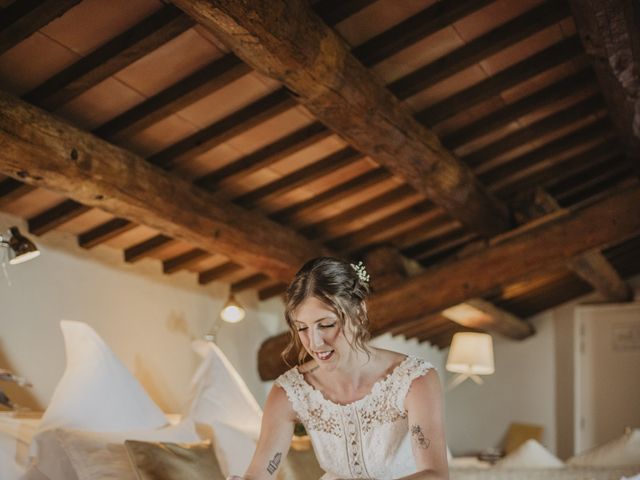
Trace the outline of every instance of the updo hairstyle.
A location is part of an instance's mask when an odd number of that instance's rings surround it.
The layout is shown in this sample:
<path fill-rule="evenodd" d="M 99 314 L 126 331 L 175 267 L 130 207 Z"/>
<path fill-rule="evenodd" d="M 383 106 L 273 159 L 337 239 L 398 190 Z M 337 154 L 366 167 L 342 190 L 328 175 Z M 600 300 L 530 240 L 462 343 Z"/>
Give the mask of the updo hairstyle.
<path fill-rule="evenodd" d="M 307 353 L 301 343 L 293 321 L 293 316 L 300 305 L 307 298 L 314 297 L 321 301 L 337 315 L 340 326 L 344 333 L 346 325 L 352 334 L 352 338 L 346 337 L 352 348 L 370 354 L 367 345 L 370 338 L 369 322 L 365 306 L 365 301 L 370 292 L 369 284 L 359 278 L 358 274 L 348 262 L 330 257 L 318 257 L 307 262 L 297 273 L 287 290 L 286 295 L 285 316 L 291 335 L 290 341 L 282 355 L 283 359 L 287 362 L 287 356 L 294 348 L 298 349 L 298 363 L 303 363 Z"/>

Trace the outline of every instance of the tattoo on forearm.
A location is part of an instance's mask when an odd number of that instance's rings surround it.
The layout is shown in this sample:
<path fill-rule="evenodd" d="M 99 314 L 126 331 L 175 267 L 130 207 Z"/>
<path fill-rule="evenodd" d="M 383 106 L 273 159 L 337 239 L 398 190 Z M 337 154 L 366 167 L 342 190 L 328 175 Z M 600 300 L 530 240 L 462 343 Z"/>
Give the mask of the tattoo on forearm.
<path fill-rule="evenodd" d="M 411 433 L 415 440 L 419 448 L 425 449 L 429 448 L 430 444 L 430 439 L 426 439 L 421 428 L 419 425 L 412 425 L 411 428 Z"/>
<path fill-rule="evenodd" d="M 280 463 L 282 455 L 279 451 L 278 453 L 276 453 L 274 457 L 269 463 L 267 467 L 267 469 L 268 473 L 272 475 L 277 469 Z"/>

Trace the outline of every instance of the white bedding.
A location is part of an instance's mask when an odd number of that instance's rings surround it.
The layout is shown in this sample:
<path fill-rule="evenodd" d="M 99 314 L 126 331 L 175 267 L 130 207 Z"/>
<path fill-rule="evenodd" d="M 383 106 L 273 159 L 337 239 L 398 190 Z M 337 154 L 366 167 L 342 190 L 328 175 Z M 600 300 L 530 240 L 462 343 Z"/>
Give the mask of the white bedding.
<path fill-rule="evenodd" d="M 640 465 L 637 466 L 623 467 L 577 467 L 567 466 L 560 468 L 536 468 L 502 469 L 493 467 L 487 468 L 472 468 L 450 467 L 450 480 L 619 480 L 624 477 L 630 477 L 636 474 L 640 473 Z"/>

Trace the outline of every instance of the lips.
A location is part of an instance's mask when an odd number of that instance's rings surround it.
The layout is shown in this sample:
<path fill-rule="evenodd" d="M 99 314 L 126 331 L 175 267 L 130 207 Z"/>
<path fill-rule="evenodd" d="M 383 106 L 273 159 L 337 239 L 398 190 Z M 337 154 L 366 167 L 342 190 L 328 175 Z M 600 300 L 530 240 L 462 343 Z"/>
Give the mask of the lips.
<path fill-rule="evenodd" d="M 319 360 L 325 361 L 329 360 L 332 356 L 335 350 L 329 350 L 331 351 L 321 352 L 315 352 L 316 356 Z"/>

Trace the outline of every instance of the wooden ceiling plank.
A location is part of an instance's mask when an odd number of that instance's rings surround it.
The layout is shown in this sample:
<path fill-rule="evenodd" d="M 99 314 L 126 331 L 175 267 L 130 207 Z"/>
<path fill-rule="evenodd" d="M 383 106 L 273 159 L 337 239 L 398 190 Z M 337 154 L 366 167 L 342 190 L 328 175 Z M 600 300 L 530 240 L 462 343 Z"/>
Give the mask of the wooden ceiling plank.
<path fill-rule="evenodd" d="M 303 215 L 307 215 L 312 212 L 331 204 L 358 193 L 370 187 L 392 178 L 391 172 L 382 167 L 378 167 L 363 174 L 355 178 L 335 186 L 321 193 L 301 202 L 296 203 L 275 212 L 270 218 L 281 223 L 286 223 L 301 219 Z"/>
<path fill-rule="evenodd" d="M 454 2 L 436 2 L 404 21 L 372 38 L 360 46 L 354 48 L 352 54 L 368 67 L 376 64 L 409 46 L 453 24 L 460 19 L 465 17 L 492 2 L 488 0 L 462 0 Z"/>
<path fill-rule="evenodd" d="M 174 238 L 161 234 L 160 234 L 125 249 L 124 254 L 125 261 L 129 263 L 133 263 L 153 255 L 154 254 L 164 248 L 168 245 L 175 242 Z"/>
<path fill-rule="evenodd" d="M 228 256 L 238 263 L 246 265 L 282 281 L 288 281 L 306 259 L 324 254 L 325 249 L 296 233 L 256 213 L 240 208 L 150 164 L 140 157 L 69 125 L 56 117 L 34 107 L 7 93 L 0 93 L 0 142 L 4 146 L 0 151 L 0 172 L 33 185 L 50 189 L 88 206 L 100 208 L 116 216 L 144 224 L 161 232 L 165 235 L 190 244 L 194 247 Z"/>
<path fill-rule="evenodd" d="M 595 163 L 580 170 L 571 175 L 566 176 L 563 180 L 558 179 L 549 185 L 548 192 L 556 199 L 563 203 L 562 198 L 569 196 L 577 191 L 595 184 L 602 178 L 612 172 L 617 173 L 630 167 L 629 162 L 623 157 L 619 155 L 608 159 L 608 161 Z"/>
<path fill-rule="evenodd" d="M 291 98 L 285 89 L 281 88 L 257 101 L 192 134 L 172 145 L 149 157 L 148 161 L 163 168 L 172 168 L 177 162 L 187 160 L 201 154 L 279 114 L 296 106 L 296 102 Z"/>
<path fill-rule="evenodd" d="M 450 219 L 447 215 L 441 212 L 440 215 L 426 221 L 400 235 L 393 236 L 393 244 L 402 251 L 418 243 L 423 242 L 438 236 L 461 228 L 459 223 Z"/>
<path fill-rule="evenodd" d="M 82 233 L 78 237 L 78 244 L 83 248 L 89 249 L 116 237 L 131 230 L 136 227 L 136 224 L 125 219 L 121 218 L 114 218 L 103 223 Z"/>
<path fill-rule="evenodd" d="M 61 225 L 74 219 L 87 211 L 91 208 L 80 204 L 72 200 L 66 200 L 40 214 L 28 219 L 28 224 L 29 232 L 35 235 L 42 235 Z"/>
<path fill-rule="evenodd" d="M 283 295 L 286 291 L 288 285 L 281 283 L 259 290 L 258 296 L 261 301 L 264 301 L 276 296 Z"/>
<path fill-rule="evenodd" d="M 182 254 L 163 261 L 163 273 L 168 274 L 176 273 L 176 272 L 190 268 L 207 257 L 211 257 L 211 254 L 201 249 L 196 248 L 188 251 Z"/>
<path fill-rule="evenodd" d="M 389 89 L 401 99 L 406 99 L 467 68 L 562 20 L 570 15 L 567 2 L 552 0 L 534 8 L 462 46 L 453 52 L 438 59 L 424 66 L 389 85 Z"/>
<path fill-rule="evenodd" d="M 246 62 L 259 71 L 283 82 L 318 119 L 338 133 L 355 148 L 388 168 L 473 230 L 489 237 L 510 227 L 507 209 L 485 190 L 469 169 L 442 146 L 435 135 L 418 124 L 403 105 L 382 85 L 377 78 L 350 54 L 342 39 L 319 19 L 303 0 L 258 4 L 229 3 L 212 5 L 209 0 L 174 0 L 175 4 L 219 38 Z M 318 45 L 322 45 L 322 55 L 318 55 Z"/>
<path fill-rule="evenodd" d="M 566 199 L 577 196 L 581 192 L 593 189 L 599 190 L 601 184 L 611 181 L 617 181 L 616 179 L 622 178 L 628 174 L 633 179 L 634 177 L 631 166 L 625 163 L 619 162 L 617 164 L 611 165 L 599 165 L 582 175 L 576 176 L 572 187 L 556 192 L 557 199 L 565 206 L 574 202 Z"/>
<path fill-rule="evenodd" d="M 294 154 L 315 143 L 330 137 L 333 133 L 317 121 L 297 130 L 292 133 L 249 154 L 199 178 L 194 182 L 198 185 L 211 190 L 217 187 L 220 183 L 253 173 L 261 169 L 266 168 L 280 160 Z"/>
<path fill-rule="evenodd" d="M 558 196 L 559 200 L 562 202 L 563 206 L 567 206 L 573 208 L 590 204 L 602 198 L 610 195 L 622 189 L 637 186 L 639 182 L 637 177 L 630 168 L 615 173 L 604 178 L 599 179 L 598 183 L 594 185 L 590 185 L 589 188 L 577 191 L 568 197 Z"/>
<path fill-rule="evenodd" d="M 569 1 L 577 29 L 591 64 L 594 69 L 613 124 L 628 157 L 636 162 L 636 167 L 640 173 L 640 102 L 638 95 L 640 84 L 640 6 L 633 0 L 591 0 L 587 2 L 576 0 Z"/>
<path fill-rule="evenodd" d="M 283 195 L 308 183 L 323 177 L 354 163 L 363 158 L 363 155 L 349 147 L 346 147 L 320 160 L 251 191 L 234 198 L 234 202 L 246 208 L 251 208 L 257 205 L 261 201 L 276 195 Z"/>
<path fill-rule="evenodd" d="M 110 140 L 123 136 L 131 136 L 209 95 L 234 81 L 251 72 L 250 68 L 234 55 L 227 55 L 214 61 L 160 92 L 145 100 L 102 125 L 93 132 L 97 135 Z"/>
<path fill-rule="evenodd" d="M 526 153 L 492 169 L 482 173 L 480 177 L 485 184 L 490 185 L 490 188 L 500 188 L 503 184 L 508 182 L 512 178 L 518 178 L 526 167 L 534 165 L 538 162 L 554 156 L 592 141 L 596 138 L 604 137 L 610 128 L 610 121 L 606 118 L 602 118 L 568 134 L 544 144 L 540 147 Z"/>
<path fill-rule="evenodd" d="M 244 269 L 244 267 L 240 265 L 236 264 L 232 262 L 229 262 L 202 272 L 198 274 L 198 283 L 201 285 L 205 285 L 214 281 L 221 280 L 240 271 Z"/>
<path fill-rule="evenodd" d="M 55 19 L 61 16 L 77 4 L 80 3 L 80 0 L 20 0 L 1 10 L 0 23 L 0 55 L 9 50 Z"/>
<path fill-rule="evenodd" d="M 376 0 L 320 0 L 313 3 L 312 7 L 321 18 L 330 25 L 334 25 L 353 15 L 376 1 Z"/>
<path fill-rule="evenodd" d="M 621 242 L 640 234 L 640 186 L 623 190 L 597 203 L 539 223 L 530 228 L 526 226 L 502 239 L 496 239 L 490 246 L 462 258 L 433 267 L 391 288 L 376 293 L 367 303 L 373 333 L 377 336 L 411 319 L 423 317 L 431 312 L 436 312 L 474 297 L 479 297 L 495 288 L 538 270 L 552 266 L 590 250 Z M 261 346 L 258 356 L 258 362 L 261 378 L 266 379 L 274 378 L 286 369 L 286 365 L 279 360 L 279 354 L 288 341 L 288 334 L 282 334 L 266 340 Z"/>
<path fill-rule="evenodd" d="M 573 59 L 582 53 L 582 48 L 577 37 L 573 36 L 559 42 L 492 76 L 421 111 L 416 115 L 416 119 L 423 124 L 432 126 L 470 108 L 499 94 L 503 91 L 513 87 L 543 72 Z"/>
<path fill-rule="evenodd" d="M 27 93 L 24 97 L 26 101 L 50 110 L 54 110 L 139 59 L 181 34 L 193 26 L 193 21 L 173 6 L 166 6 L 133 27 L 114 38 L 88 55 L 49 79 L 39 86 Z"/>
<path fill-rule="evenodd" d="M 548 106 L 560 100 L 564 99 L 593 85 L 595 78 L 590 68 L 584 68 L 578 72 L 539 90 L 479 119 L 470 124 L 447 135 L 442 139 L 443 143 L 450 148 L 457 148 L 510 123 L 534 111 Z"/>
<path fill-rule="evenodd" d="M 604 108 L 602 97 L 598 94 L 594 94 L 568 107 L 502 137 L 461 158 L 475 170 L 492 168 L 496 163 L 491 161 L 500 155 L 525 144 L 578 122 Z"/>
<path fill-rule="evenodd" d="M 555 161 L 542 161 L 520 169 L 522 177 L 515 181 L 504 183 L 496 189 L 496 193 L 502 198 L 508 199 L 522 191 L 532 188 L 532 186 L 539 185 L 546 189 L 557 182 L 599 162 L 606 161 L 619 154 L 620 150 L 619 142 L 609 139 L 575 155 Z"/>
<path fill-rule="evenodd" d="M 6 178 L 0 182 L 0 208 L 9 204 L 23 197 L 37 188 L 32 186 L 11 178 Z"/>

